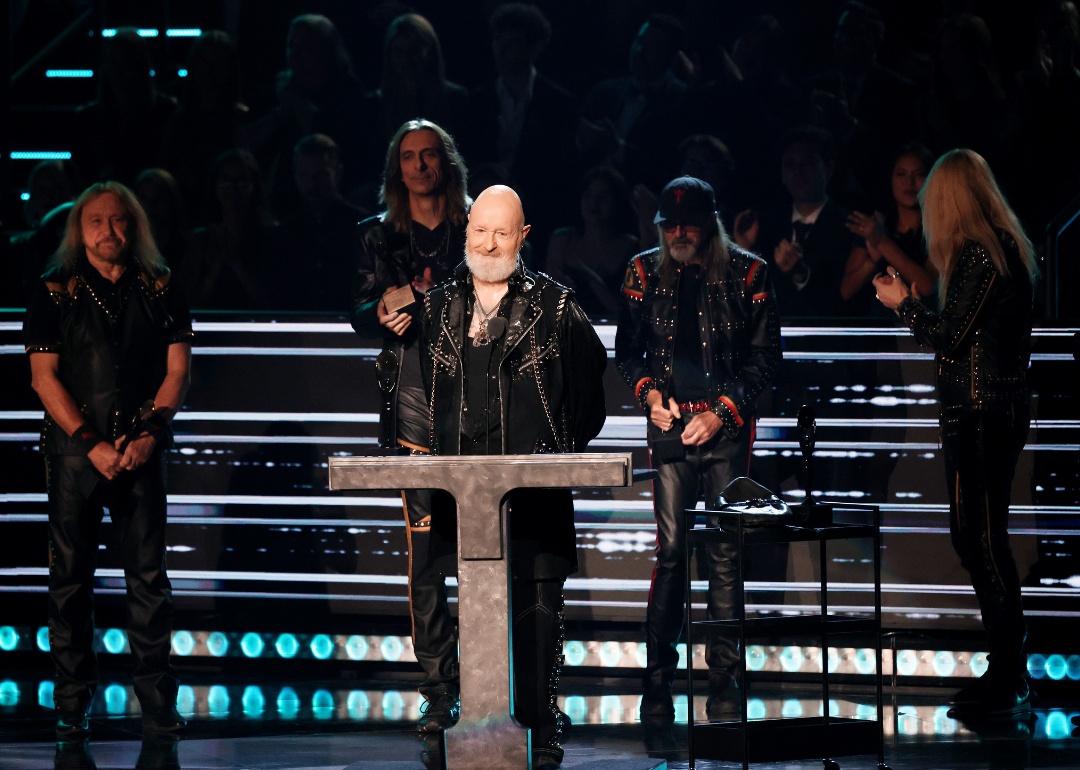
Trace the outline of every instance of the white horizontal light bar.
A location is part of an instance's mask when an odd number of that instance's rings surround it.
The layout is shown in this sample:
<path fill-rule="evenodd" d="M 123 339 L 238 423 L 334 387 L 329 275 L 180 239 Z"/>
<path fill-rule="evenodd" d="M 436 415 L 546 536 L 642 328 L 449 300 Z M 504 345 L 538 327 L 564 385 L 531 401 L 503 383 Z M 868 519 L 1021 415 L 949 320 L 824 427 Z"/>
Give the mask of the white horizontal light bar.
<path fill-rule="evenodd" d="M 50 69 L 46 71 L 46 77 L 51 78 L 92 78 L 94 73 L 92 69 Z"/>

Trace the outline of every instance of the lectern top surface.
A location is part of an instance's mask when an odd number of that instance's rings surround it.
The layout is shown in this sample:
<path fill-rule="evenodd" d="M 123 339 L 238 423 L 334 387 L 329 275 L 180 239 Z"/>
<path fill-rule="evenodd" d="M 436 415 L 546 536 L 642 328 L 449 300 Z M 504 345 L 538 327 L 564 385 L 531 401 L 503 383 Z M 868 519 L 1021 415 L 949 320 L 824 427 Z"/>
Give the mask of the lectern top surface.
<path fill-rule="evenodd" d="M 484 466 L 532 464 L 557 465 L 570 463 L 611 464 L 626 465 L 632 463 L 632 455 L 628 453 L 565 453 L 561 454 L 497 455 L 441 456 L 417 455 L 403 455 L 352 457 L 329 457 L 329 467 L 350 467 L 370 465 L 377 465 L 382 467 L 399 466 L 426 465 L 435 463 L 455 465 L 480 465 Z"/>

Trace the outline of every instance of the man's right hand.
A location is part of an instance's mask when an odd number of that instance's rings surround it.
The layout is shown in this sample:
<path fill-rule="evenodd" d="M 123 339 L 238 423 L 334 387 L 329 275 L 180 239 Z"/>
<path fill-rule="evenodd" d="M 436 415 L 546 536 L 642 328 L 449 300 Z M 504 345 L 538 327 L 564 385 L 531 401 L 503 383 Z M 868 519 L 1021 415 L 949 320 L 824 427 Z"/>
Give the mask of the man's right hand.
<path fill-rule="evenodd" d="M 112 446 L 107 441 L 101 441 L 87 455 L 96 469 L 107 479 L 111 481 L 122 471 L 120 466 L 123 456 Z"/>
<path fill-rule="evenodd" d="M 793 243 L 785 239 L 781 241 L 774 251 L 774 261 L 781 272 L 786 273 L 790 272 L 803 257 L 803 253 L 801 245 Z"/>
<path fill-rule="evenodd" d="M 387 312 L 384 301 L 380 300 L 376 310 L 379 323 L 395 334 L 401 337 L 411 322 L 412 318 L 410 314 L 399 312 Z M 389 287 L 384 293 L 384 297 L 391 292 L 396 290 L 396 287 Z"/>
<path fill-rule="evenodd" d="M 671 429 L 675 420 L 681 417 L 678 405 L 673 398 L 669 398 L 669 409 L 663 406 L 662 394 L 657 390 L 651 390 L 647 396 L 647 404 L 650 410 L 650 421 L 664 432 Z"/>

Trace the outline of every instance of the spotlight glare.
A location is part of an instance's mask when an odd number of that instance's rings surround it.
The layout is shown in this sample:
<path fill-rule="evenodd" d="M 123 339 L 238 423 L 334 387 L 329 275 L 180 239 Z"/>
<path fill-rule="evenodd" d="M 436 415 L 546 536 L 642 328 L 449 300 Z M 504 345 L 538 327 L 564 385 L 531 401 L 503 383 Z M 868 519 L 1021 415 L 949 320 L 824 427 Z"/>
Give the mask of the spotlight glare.
<path fill-rule="evenodd" d="M 209 635 L 206 641 L 206 647 L 211 656 L 218 657 L 224 656 L 228 650 L 229 644 L 227 637 L 221 632 L 215 631 Z"/>
<path fill-rule="evenodd" d="M 1056 654 L 1052 654 L 1046 660 L 1045 667 L 1047 676 L 1052 680 L 1059 681 L 1066 677 L 1067 665 L 1064 655 Z"/>
<path fill-rule="evenodd" d="M 313 656 L 320 660 L 324 660 L 330 657 L 334 650 L 334 644 L 330 637 L 324 634 L 318 634 L 310 641 L 310 649 Z"/>
<path fill-rule="evenodd" d="M 119 654 L 123 652 L 127 643 L 125 635 L 122 630 L 113 628 L 107 630 L 104 634 L 102 639 L 105 650 L 111 654 Z"/>
<path fill-rule="evenodd" d="M 111 715 L 120 715 L 125 713 L 127 702 L 127 692 L 125 688 L 117 684 L 110 684 L 105 691 L 105 703 L 107 713 Z"/>
<path fill-rule="evenodd" d="M 380 651 L 384 660 L 392 662 L 396 662 L 400 659 L 404 649 L 401 639 L 396 636 L 385 636 L 380 646 Z"/>
<path fill-rule="evenodd" d="M 345 647 L 346 655 L 353 661 L 362 660 L 367 656 L 369 649 L 368 643 L 364 637 L 359 635 L 352 635 L 347 641 Z"/>
<path fill-rule="evenodd" d="M 767 661 L 767 655 L 763 647 L 759 645 L 748 645 L 746 652 L 746 669 L 753 671 L 759 671 L 763 669 Z"/>
<path fill-rule="evenodd" d="M 242 637 L 241 644 L 241 649 L 244 655 L 249 658 L 254 658 L 258 657 L 262 654 L 265 645 L 261 637 L 256 632 L 249 632 Z"/>
<path fill-rule="evenodd" d="M 10 626 L 0 627 L 0 650 L 7 651 L 11 651 L 15 649 L 18 643 L 19 638 L 18 634 L 14 628 Z"/>
<path fill-rule="evenodd" d="M 1028 656 L 1027 668 L 1030 676 L 1034 679 L 1042 679 L 1046 674 L 1046 657 L 1040 654 L 1033 654 Z"/>
<path fill-rule="evenodd" d="M 897 654 L 895 663 L 897 674 L 904 676 L 913 676 L 918 668 L 919 662 L 919 658 L 916 651 L 908 649 L 909 650 L 900 650 Z"/>
<path fill-rule="evenodd" d="M 55 709 L 54 694 L 55 684 L 53 680 L 44 680 L 39 683 L 38 692 L 38 703 L 42 708 Z"/>
<path fill-rule="evenodd" d="M 583 642 L 576 641 L 570 641 L 565 643 L 563 652 L 564 660 L 567 666 L 581 666 L 584 662 L 587 653 Z"/>
<path fill-rule="evenodd" d="M 876 666 L 876 650 L 868 648 L 862 648 L 856 651 L 854 662 L 857 673 L 864 675 L 868 675 L 874 673 Z"/>
<path fill-rule="evenodd" d="M 207 700 L 208 710 L 211 717 L 218 718 L 226 718 L 229 712 L 230 698 L 226 687 L 219 685 L 212 685 L 208 693 Z"/>
<path fill-rule="evenodd" d="M 327 690 L 321 689 L 314 693 L 312 700 L 312 712 L 316 719 L 324 720 L 333 717 L 334 705 L 333 695 Z"/>
<path fill-rule="evenodd" d="M 39 628 L 36 634 L 36 644 L 39 650 L 43 652 L 49 652 L 51 648 L 50 643 L 49 630 L 47 626 L 44 626 Z"/>
<path fill-rule="evenodd" d="M 951 651 L 938 651 L 935 655 L 932 662 L 932 667 L 936 675 L 940 677 L 948 677 L 952 675 L 955 669 L 955 659 Z"/>
<path fill-rule="evenodd" d="M 0 683 L 0 706 L 13 706 L 17 705 L 20 693 L 18 686 L 14 681 L 6 680 Z"/>
<path fill-rule="evenodd" d="M 183 630 L 174 633 L 172 641 L 172 649 L 175 654 L 184 657 L 191 655 L 194 649 L 195 643 L 194 639 L 190 632 Z"/>
<path fill-rule="evenodd" d="M 295 636 L 290 633 L 280 634 L 275 643 L 275 647 L 278 654 L 283 658 L 289 659 L 295 656 L 299 649 L 299 644 Z"/>

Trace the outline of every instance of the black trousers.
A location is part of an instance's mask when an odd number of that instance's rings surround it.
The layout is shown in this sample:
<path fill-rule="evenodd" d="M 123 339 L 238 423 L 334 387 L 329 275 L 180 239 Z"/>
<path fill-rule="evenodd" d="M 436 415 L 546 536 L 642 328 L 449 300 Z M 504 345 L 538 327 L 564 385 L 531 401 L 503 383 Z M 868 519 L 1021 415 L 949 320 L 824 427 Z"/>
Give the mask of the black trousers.
<path fill-rule="evenodd" d="M 654 483 L 654 509 L 657 526 L 657 552 L 646 617 L 647 647 L 645 689 L 652 696 L 663 696 L 671 693 L 679 658 L 677 647 L 683 629 L 686 597 L 685 584 L 686 553 L 685 536 L 688 519 L 683 511 L 696 507 L 701 491 L 710 505 L 733 479 L 748 474 L 752 443 L 752 426 L 746 425 L 737 440 L 731 440 L 722 433 L 701 447 L 687 447 L 685 459 L 653 464 L 660 476 Z M 732 618 L 734 614 L 738 553 L 735 545 L 714 543 L 705 548 L 708 570 L 707 617 L 711 620 Z M 730 637 L 713 634 L 707 641 L 706 661 L 708 665 L 711 691 L 721 691 L 731 683 L 738 661 L 739 651 Z M 650 422 L 650 440 L 659 433 Z M 709 517 L 709 525 L 716 525 L 715 517 Z"/>
<path fill-rule="evenodd" d="M 942 438 L 950 503 L 950 525 L 952 542 L 963 566 L 970 575 L 989 640 L 991 666 L 1005 670 L 1024 666 L 1024 648 L 1026 629 L 1022 606 L 1020 580 L 1009 542 L 1008 519 L 1012 484 L 1019 457 L 1024 447 L 1030 424 L 1030 408 L 1025 402 L 990 409 L 974 409 L 967 407 L 944 407 L 942 413 Z"/>
<path fill-rule="evenodd" d="M 428 699 L 444 692 L 458 693 L 459 673 L 456 629 L 449 610 L 445 580 L 447 572 L 446 543 L 431 527 L 432 505 L 454 504 L 452 500 L 437 500 L 443 493 L 430 490 L 405 490 L 403 494 L 409 550 L 409 592 L 414 652 L 425 673 L 425 679 L 418 689 Z M 560 726 L 555 705 L 563 645 L 563 579 L 533 580 L 514 577 L 511 585 L 514 692 L 515 715 L 520 723 L 533 730 L 532 741 L 538 747 L 558 739 Z M 399 395 L 398 440 L 413 447 L 426 445 L 426 435 L 427 407 L 423 400 L 403 389 Z"/>
<path fill-rule="evenodd" d="M 134 688 L 145 714 L 175 705 L 179 678 L 170 663 L 173 599 L 165 561 L 166 490 L 165 453 L 158 451 L 138 471 L 126 472 L 102 489 L 101 501 L 87 501 L 77 489 L 78 477 L 92 463 L 84 456 L 46 456 L 49 522 L 49 595 L 48 618 L 51 655 L 56 668 L 55 705 L 60 712 L 84 712 L 92 699 L 99 677 L 98 661 L 94 648 L 94 612 L 93 583 L 104 507 L 109 507 L 126 581 L 128 643 L 136 661 Z"/>

